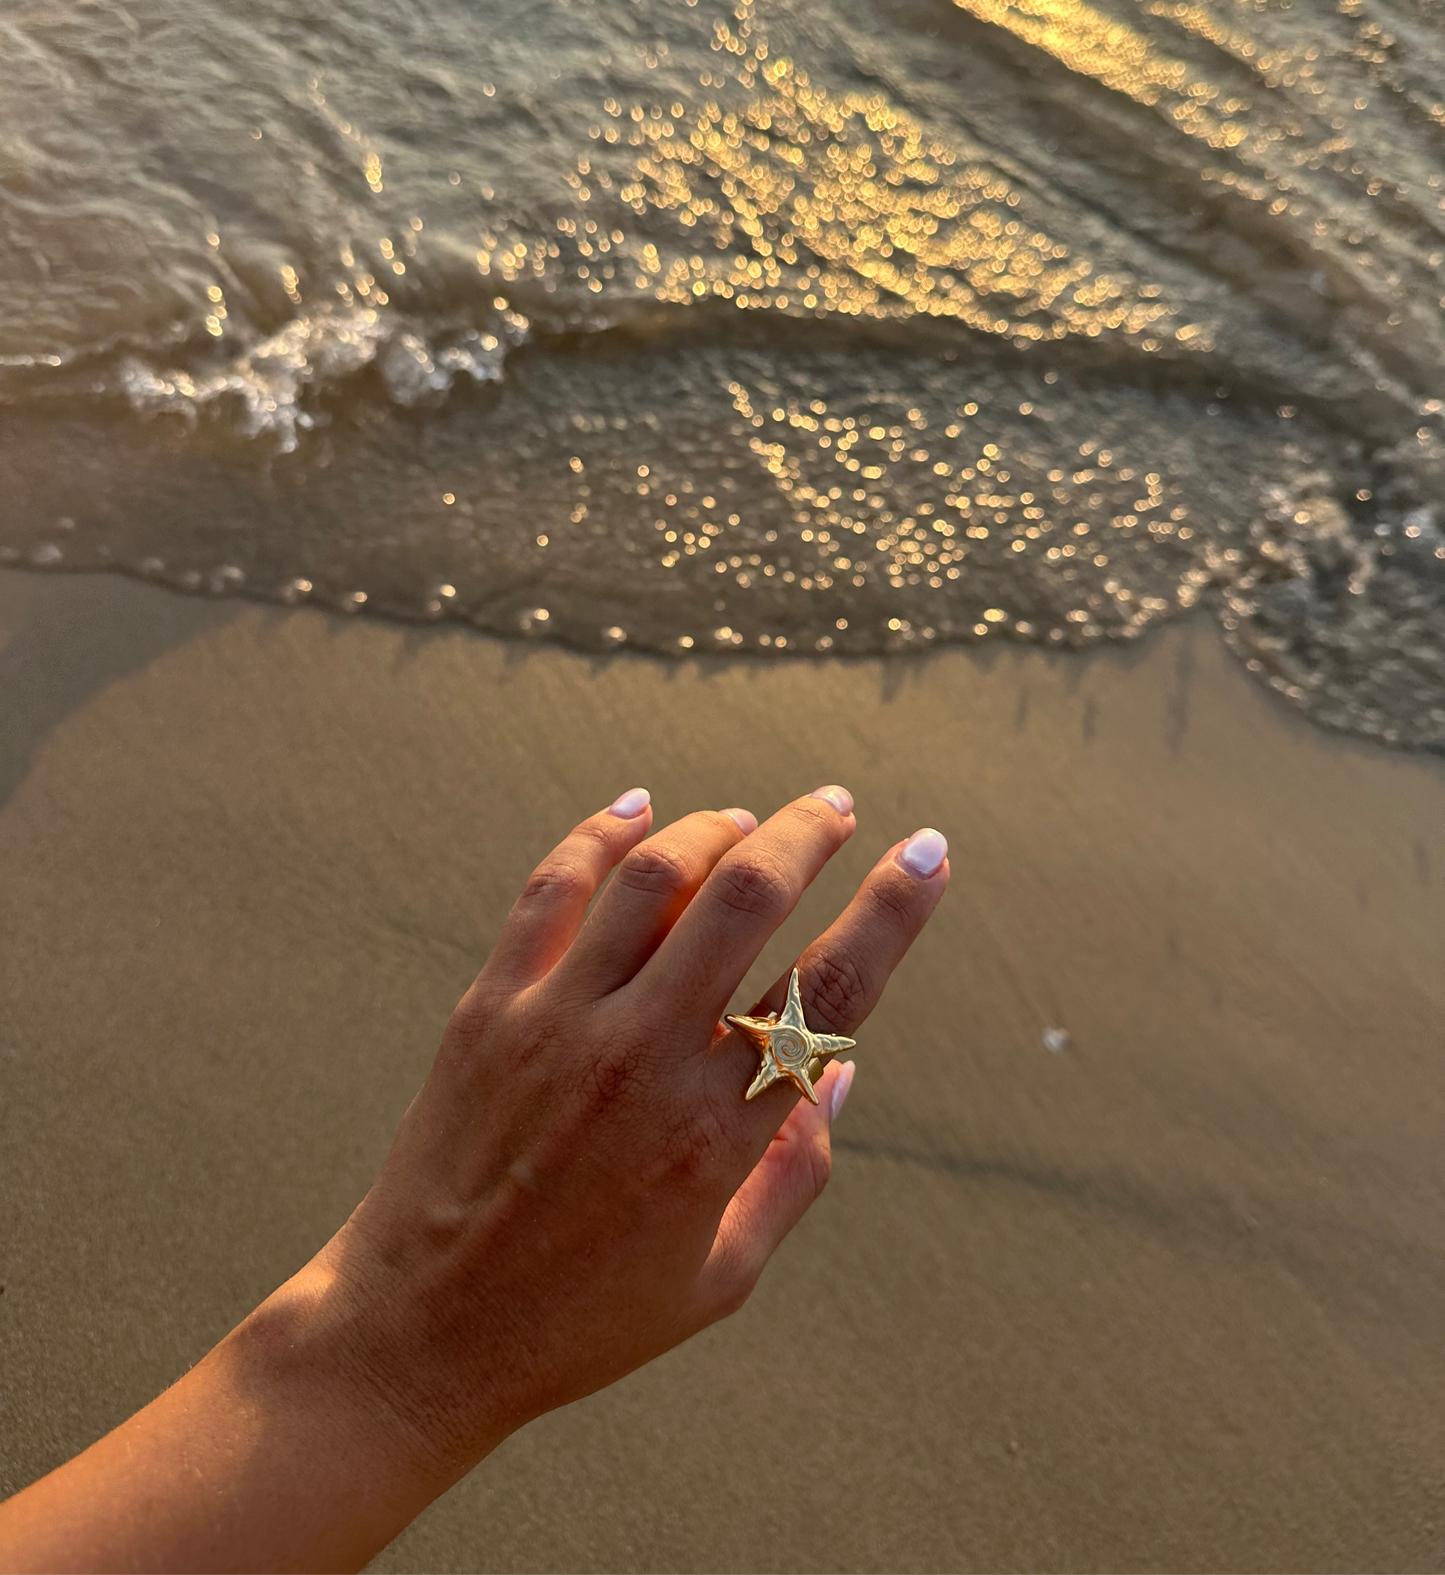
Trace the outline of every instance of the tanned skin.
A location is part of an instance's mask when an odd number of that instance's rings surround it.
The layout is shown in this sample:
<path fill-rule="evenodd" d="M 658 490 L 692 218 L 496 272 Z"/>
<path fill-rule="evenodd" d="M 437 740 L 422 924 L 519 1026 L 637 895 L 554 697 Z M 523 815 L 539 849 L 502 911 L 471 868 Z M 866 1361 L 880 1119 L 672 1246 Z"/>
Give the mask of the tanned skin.
<path fill-rule="evenodd" d="M 11 1570 L 356 1570 L 519 1426 L 615 1381 L 744 1304 L 774 1250 L 821 1192 L 830 1171 L 830 1121 L 852 1078 L 852 1066 L 829 1065 L 815 1107 L 784 1082 L 745 1103 L 758 1052 L 719 1022 L 750 966 L 817 873 L 857 829 L 850 796 L 833 787 L 790 803 L 760 826 L 747 811 L 693 813 L 651 835 L 652 811 L 640 789 L 576 826 L 529 878 L 481 972 L 454 1012 L 429 1077 L 409 1108 L 375 1184 L 333 1239 L 169 1390 L 88 1450 L 0 1506 L 0 1567 Z M 936 832 L 885 851 L 842 914 L 797 960 L 807 1021 L 818 1032 L 853 1035 L 942 896 L 950 873 Z M 786 974 L 753 1011 L 778 1011 L 786 995 Z"/>

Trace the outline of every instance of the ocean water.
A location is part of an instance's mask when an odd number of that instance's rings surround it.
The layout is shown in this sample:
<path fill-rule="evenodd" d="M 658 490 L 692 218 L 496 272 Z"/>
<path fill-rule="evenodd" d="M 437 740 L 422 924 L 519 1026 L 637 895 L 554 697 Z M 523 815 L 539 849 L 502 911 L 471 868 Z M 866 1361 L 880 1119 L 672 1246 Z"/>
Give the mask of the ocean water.
<path fill-rule="evenodd" d="M 1207 607 L 1248 669 L 1318 721 L 1410 748 L 1445 747 L 1445 0 L 326 0 L 6 0 L 0 22 L 0 562 L 62 570 L 109 566 L 198 593 L 249 595 L 664 655 L 882 652 L 1005 638 L 1070 649 L 1134 637 L 1192 607 Z"/>

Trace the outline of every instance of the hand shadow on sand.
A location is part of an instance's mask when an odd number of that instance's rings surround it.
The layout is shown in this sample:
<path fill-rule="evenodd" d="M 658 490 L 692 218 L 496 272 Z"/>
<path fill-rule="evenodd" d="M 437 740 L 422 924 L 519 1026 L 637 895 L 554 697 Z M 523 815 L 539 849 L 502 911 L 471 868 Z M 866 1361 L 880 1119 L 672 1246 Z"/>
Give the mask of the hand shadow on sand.
<path fill-rule="evenodd" d="M 41 745 L 53 728 L 111 682 L 142 669 L 157 656 L 237 617 L 239 604 L 179 596 L 110 574 L 48 574 L 0 569 L 0 809 L 23 782 Z M 137 616 L 137 597 L 146 601 L 144 616 Z"/>

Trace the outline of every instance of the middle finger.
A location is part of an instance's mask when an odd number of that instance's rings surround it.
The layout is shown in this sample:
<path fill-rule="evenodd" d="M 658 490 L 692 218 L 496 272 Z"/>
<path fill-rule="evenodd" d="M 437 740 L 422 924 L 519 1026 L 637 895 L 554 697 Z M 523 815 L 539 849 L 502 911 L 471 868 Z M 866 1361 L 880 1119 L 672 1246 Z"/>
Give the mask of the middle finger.
<path fill-rule="evenodd" d="M 640 970 L 702 885 L 720 858 L 756 828 L 756 820 L 747 809 L 694 813 L 657 831 L 625 856 L 593 908 L 566 958 L 556 970 L 556 976 L 591 999 L 622 988 Z"/>
<path fill-rule="evenodd" d="M 844 788 L 829 786 L 789 804 L 721 858 L 664 941 L 638 975 L 638 982 L 655 998 L 714 1023 L 770 937 L 792 911 L 805 889 L 856 828 L 851 797 Z"/>

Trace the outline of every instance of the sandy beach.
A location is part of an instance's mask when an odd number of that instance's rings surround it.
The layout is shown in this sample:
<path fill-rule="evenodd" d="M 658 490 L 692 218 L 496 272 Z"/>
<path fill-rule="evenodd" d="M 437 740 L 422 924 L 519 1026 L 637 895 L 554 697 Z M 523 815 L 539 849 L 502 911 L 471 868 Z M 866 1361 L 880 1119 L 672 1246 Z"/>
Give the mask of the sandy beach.
<path fill-rule="evenodd" d="M 935 823 L 952 842 L 953 890 L 860 1038 L 856 1089 L 837 1130 L 834 1181 L 740 1315 L 613 1389 L 523 1431 L 423 1517 L 373 1565 L 385 1570 L 1435 1569 L 1445 1557 L 1445 767 L 1318 731 L 1250 682 L 1203 616 L 1126 650 L 1077 659 L 1014 646 L 891 662 L 660 662 L 173 595 L 113 576 L 0 575 L 0 1494 L 13 1491 L 90 1442 L 168 1384 L 327 1238 L 367 1187 L 447 1019 L 530 865 L 575 821 L 636 782 L 651 787 L 660 817 L 734 803 L 762 813 L 823 781 L 853 790 L 861 829 L 755 970 L 771 980 L 893 838 Z M 808 1368 L 769 1350 L 776 1328 L 805 1332 Z"/>

